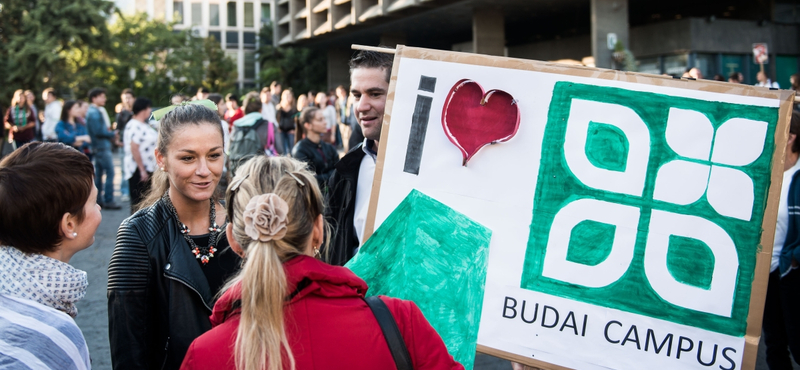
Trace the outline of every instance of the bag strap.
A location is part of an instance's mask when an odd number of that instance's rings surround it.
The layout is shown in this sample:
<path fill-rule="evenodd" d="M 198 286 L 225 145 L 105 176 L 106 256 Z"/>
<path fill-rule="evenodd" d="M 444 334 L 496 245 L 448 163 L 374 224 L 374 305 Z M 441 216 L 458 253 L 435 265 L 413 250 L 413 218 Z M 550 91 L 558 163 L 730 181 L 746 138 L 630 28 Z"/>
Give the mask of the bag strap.
<path fill-rule="evenodd" d="M 372 296 L 364 299 L 372 311 L 380 326 L 386 340 L 395 363 L 398 370 L 413 370 L 413 366 L 410 355 L 394 318 L 391 312 L 383 301 L 378 296 Z"/>

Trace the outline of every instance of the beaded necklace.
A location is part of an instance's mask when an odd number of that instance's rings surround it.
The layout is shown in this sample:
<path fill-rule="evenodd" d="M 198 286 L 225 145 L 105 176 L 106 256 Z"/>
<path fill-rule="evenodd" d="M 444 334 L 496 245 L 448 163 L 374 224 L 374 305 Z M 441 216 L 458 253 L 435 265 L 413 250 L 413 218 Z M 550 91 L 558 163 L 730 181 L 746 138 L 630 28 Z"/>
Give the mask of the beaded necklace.
<path fill-rule="evenodd" d="M 204 266 L 208 263 L 210 258 L 214 257 L 214 254 L 217 250 L 214 245 L 217 238 L 217 234 L 222 230 L 216 223 L 215 210 L 213 199 L 210 199 L 209 232 L 210 232 L 208 246 L 206 247 L 199 247 L 189 235 L 190 229 L 180 221 L 178 214 L 167 192 L 161 197 L 175 218 L 179 225 L 180 231 L 184 238 L 188 243 L 192 252 L 200 261 Z"/>

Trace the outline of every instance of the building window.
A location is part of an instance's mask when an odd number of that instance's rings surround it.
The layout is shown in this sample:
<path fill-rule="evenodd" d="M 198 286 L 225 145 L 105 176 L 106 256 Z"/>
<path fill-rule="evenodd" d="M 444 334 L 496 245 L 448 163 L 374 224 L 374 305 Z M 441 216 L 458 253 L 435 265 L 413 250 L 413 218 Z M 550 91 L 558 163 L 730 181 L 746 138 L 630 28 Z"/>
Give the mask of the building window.
<path fill-rule="evenodd" d="M 236 3 L 234 2 L 228 2 L 227 5 L 227 14 L 228 24 L 226 24 L 230 27 L 236 27 L 237 22 L 236 21 Z"/>
<path fill-rule="evenodd" d="M 244 5 L 244 27 L 254 27 L 255 22 L 254 21 L 254 15 L 253 3 L 251 2 L 245 2 Z"/>
<path fill-rule="evenodd" d="M 226 48 L 229 49 L 238 49 L 238 31 L 230 31 L 226 32 Z"/>
<path fill-rule="evenodd" d="M 219 4 L 210 4 L 209 11 L 209 25 L 212 26 L 218 26 L 220 25 L 220 21 L 219 10 L 220 12 Z"/>
<path fill-rule="evenodd" d="M 255 49 L 256 45 L 256 33 L 252 32 L 243 32 L 243 38 L 242 42 L 245 49 Z"/>
<path fill-rule="evenodd" d="M 270 4 L 265 3 L 261 3 L 261 21 L 262 25 L 270 25 L 271 23 L 271 9 Z"/>
<path fill-rule="evenodd" d="M 208 32 L 208 38 L 212 38 L 218 43 L 222 42 L 221 41 L 221 32 L 219 31 L 212 31 Z"/>
<path fill-rule="evenodd" d="M 255 63 L 256 65 L 255 56 L 255 52 L 244 52 L 244 79 L 255 79 Z"/>
<path fill-rule="evenodd" d="M 191 15 L 192 25 L 201 25 L 202 23 L 202 3 L 192 3 L 191 6 Z"/>
<path fill-rule="evenodd" d="M 173 21 L 178 22 L 176 23 L 182 24 L 184 19 L 183 2 L 181 1 L 174 1 L 173 4 Z"/>

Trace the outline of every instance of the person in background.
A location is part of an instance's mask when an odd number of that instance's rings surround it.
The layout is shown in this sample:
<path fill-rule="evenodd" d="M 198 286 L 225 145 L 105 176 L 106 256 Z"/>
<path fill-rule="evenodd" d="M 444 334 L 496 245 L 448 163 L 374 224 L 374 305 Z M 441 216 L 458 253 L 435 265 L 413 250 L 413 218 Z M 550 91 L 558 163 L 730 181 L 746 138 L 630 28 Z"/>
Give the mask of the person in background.
<path fill-rule="evenodd" d="M 694 67 L 694 68 L 689 69 L 688 73 L 690 77 L 695 79 L 698 80 L 704 79 L 704 77 L 702 73 L 699 69 L 699 68 Z"/>
<path fill-rule="evenodd" d="M 307 96 L 308 107 L 312 107 L 316 106 L 316 101 L 315 101 L 317 93 L 316 91 L 312 90 L 311 90 L 306 94 Z"/>
<path fill-rule="evenodd" d="M 323 92 L 318 92 L 315 98 L 315 106 L 321 110 L 326 122 L 326 132 L 322 136 L 322 140 L 331 144 L 336 144 L 336 130 L 338 126 L 336 123 L 336 109 L 332 106 L 328 105 L 328 96 Z"/>
<path fill-rule="evenodd" d="M 156 148 L 158 134 L 156 130 L 147 123 L 151 114 L 152 103 L 149 99 L 140 97 L 135 100 L 132 106 L 133 115 L 129 122 L 123 138 L 123 149 L 125 158 L 123 170 L 124 180 L 129 183 L 131 213 L 135 211 L 150 187 L 150 178 L 156 168 L 154 148 Z"/>
<path fill-rule="evenodd" d="M 108 309 L 110 350 L 113 369 L 178 369 L 192 340 L 211 328 L 209 317 L 216 296 L 225 281 L 239 270 L 240 259 L 228 246 L 225 230 L 226 212 L 214 195 L 224 167 L 223 136 L 217 112 L 199 104 L 188 104 L 175 107 L 160 118 L 156 155 L 156 170 L 151 179 L 151 188 L 140 205 L 140 209 L 120 224 L 115 248 L 108 265 Z"/>
<path fill-rule="evenodd" d="M 229 128 L 227 122 L 223 118 L 226 108 L 226 106 L 221 95 L 216 93 L 210 93 L 207 98 L 215 104 L 217 105 L 217 112 L 219 116 L 221 125 L 223 132 L 224 152 L 228 153 L 229 140 L 230 133 Z"/>
<path fill-rule="evenodd" d="M 116 210 L 121 209 L 121 206 L 114 201 L 114 179 L 115 173 L 111 149 L 112 149 L 112 143 L 117 137 L 117 132 L 111 129 L 111 123 L 104 106 L 107 100 L 105 89 L 101 88 L 92 88 L 88 94 L 88 99 L 90 103 L 86 117 L 87 129 L 91 139 L 92 152 L 95 158 L 95 183 L 102 196 L 101 208 Z M 103 176 L 105 173 L 105 186 L 103 186 Z"/>
<path fill-rule="evenodd" d="M 33 140 L 42 141 L 42 125 L 43 117 L 41 116 L 37 106 L 36 105 L 36 97 L 32 90 L 25 90 L 24 93 L 30 107 L 33 113 L 35 121 L 35 135 Z"/>
<path fill-rule="evenodd" d="M 78 313 L 75 304 L 85 296 L 88 284 L 87 273 L 68 265 L 75 254 L 91 246 L 95 240 L 95 233 L 103 217 L 96 202 L 98 192 L 93 183 L 94 168 L 88 158 L 74 149 L 60 143 L 35 142 L 23 146 L 0 162 L 0 244 L 0 341 L 2 345 L 2 367 L 9 369 L 67 369 L 88 370 L 92 366 L 87 344 L 81 331 L 73 319 Z"/>
<path fill-rule="evenodd" d="M 42 97 L 45 103 L 44 118 L 42 126 L 42 140 L 51 142 L 58 141 L 58 136 L 56 135 L 55 128 L 56 125 L 62 117 L 62 103 L 57 98 L 53 88 L 46 88 L 42 93 Z"/>
<path fill-rule="evenodd" d="M 338 138 L 341 144 L 339 148 L 343 148 L 346 152 L 349 147 L 349 139 L 352 132 L 347 120 L 347 103 L 349 95 L 343 85 L 336 86 L 335 94 L 336 98 L 334 104 L 333 104 L 336 110 L 336 121 L 339 128 L 340 137 Z"/>
<path fill-rule="evenodd" d="M 233 94 L 227 94 L 225 98 L 227 109 L 224 116 L 225 121 L 228 122 L 229 127 L 229 131 L 232 131 L 233 125 L 235 121 L 243 117 L 244 113 L 239 104 L 239 100 L 237 95 Z"/>
<path fill-rule="evenodd" d="M 291 90 L 287 89 L 282 92 L 280 104 L 276 108 L 276 118 L 279 129 L 279 136 L 283 146 L 282 153 L 291 153 L 292 145 L 295 141 L 295 115 L 297 114 L 297 110 L 295 104 L 294 96 Z"/>
<path fill-rule="evenodd" d="M 4 120 L 4 127 L 9 133 L 9 143 L 12 138 L 17 148 L 35 139 L 36 124 L 35 115 L 23 90 L 15 91 L 9 108 L 6 112 Z"/>
<path fill-rule="evenodd" d="M 329 181 L 330 194 L 326 217 L 331 223 L 334 229 L 330 254 L 332 264 L 343 265 L 352 258 L 363 241 L 363 237 L 372 186 L 385 107 L 393 61 L 393 57 L 389 54 L 372 51 L 361 51 L 350 60 L 351 93 L 354 98 L 355 113 L 365 138 L 363 142 L 350 150 L 336 165 L 336 171 Z"/>
<path fill-rule="evenodd" d="M 270 92 L 269 88 L 265 87 L 261 90 L 259 97 L 262 104 L 261 111 L 262 118 L 266 120 L 275 124 L 277 123 L 276 118 L 276 114 L 277 114 L 275 105 L 272 100 L 272 96 Z"/>
<path fill-rule="evenodd" d="M 91 140 L 89 136 L 85 125 L 79 123 L 80 116 L 82 113 L 81 101 L 68 100 L 64 103 L 59 122 L 54 129 L 58 141 L 75 148 L 89 157 Z"/>
<path fill-rule="evenodd" d="M 172 96 L 170 101 L 172 105 L 177 105 L 187 100 L 187 97 L 184 95 L 179 93 Z"/>
<path fill-rule="evenodd" d="M 279 105 L 281 99 L 282 93 L 282 88 L 281 84 L 277 81 L 273 81 L 270 85 L 270 90 L 272 102 L 275 106 Z"/>
<path fill-rule="evenodd" d="M 737 72 L 732 72 L 728 77 L 728 82 L 731 83 L 735 83 L 739 84 L 742 83 L 739 76 L 741 75 Z"/>
<path fill-rule="evenodd" d="M 195 96 L 193 96 L 191 100 L 194 101 L 199 100 L 203 100 L 208 99 L 210 92 L 207 88 L 203 87 L 199 87 L 201 88 L 198 88 L 196 93 Z"/>
<path fill-rule="evenodd" d="M 764 71 L 759 71 L 757 74 L 757 80 L 758 82 L 753 86 L 763 87 L 774 88 L 779 89 L 780 87 L 778 83 L 771 80 Z"/>
<path fill-rule="evenodd" d="M 382 329 L 365 300 L 366 283 L 348 269 L 329 265 L 318 259 L 326 243 L 323 198 L 313 174 L 306 169 L 306 164 L 291 158 L 258 156 L 247 161 L 234 178 L 226 196 L 230 220 L 227 226 L 227 236 L 232 249 L 245 259 L 241 271 L 227 284 L 223 294 L 215 305 L 211 318 L 214 328 L 196 339 L 188 350 L 181 369 L 238 370 L 286 369 L 395 369 L 397 365 L 386 343 Z M 405 348 L 416 370 L 436 370 L 464 369 L 448 352 L 443 341 L 413 302 L 380 296 L 377 300 L 386 306 L 401 334 Z"/>
<path fill-rule="evenodd" d="M 123 139 L 126 126 L 133 115 L 132 108 L 135 98 L 133 91 L 129 88 L 125 88 L 121 94 L 121 102 L 115 106 L 115 110 L 116 114 L 114 127 L 118 133 L 117 138 L 115 141 L 115 149 L 124 147 Z M 130 200 L 130 191 L 128 181 L 122 181 L 120 188 L 122 201 Z M 121 153 L 121 162 L 123 169 L 127 167 L 125 152 Z"/>
<path fill-rule="evenodd" d="M 790 79 L 791 89 L 796 91 L 796 96 L 800 96 L 800 74 L 795 74 L 791 76 L 790 75 Z M 794 111 L 796 112 L 800 112 L 800 103 L 796 98 L 795 100 L 794 107 Z"/>
<path fill-rule="evenodd" d="M 327 130 L 327 121 L 321 109 L 314 107 L 306 107 L 301 113 L 296 127 L 297 137 L 302 139 L 298 140 L 292 151 L 292 157 L 308 164 L 310 170 L 314 172 L 320 188 L 326 195 L 328 186 L 327 182 L 334 171 L 336 163 L 339 161 L 339 156 L 335 147 L 329 143 L 323 141 L 322 136 Z"/>
<path fill-rule="evenodd" d="M 355 105 L 355 98 L 350 94 L 347 99 L 346 118 L 346 122 L 349 127 L 351 132 L 349 137 L 347 150 L 348 152 L 364 141 L 364 136 L 361 128 L 356 117 L 355 110 L 354 111 Z"/>
<path fill-rule="evenodd" d="M 714 81 L 726 82 L 725 78 L 721 75 L 719 74 L 715 74 L 713 78 Z"/>
<path fill-rule="evenodd" d="M 797 336 L 797 333 L 788 333 L 790 321 L 788 317 L 793 311 L 785 311 L 786 306 L 782 304 L 780 260 L 784 243 L 788 241 L 787 234 L 790 228 L 790 214 L 788 197 L 790 193 L 790 189 L 794 184 L 794 178 L 800 167 L 798 160 L 800 153 L 800 141 L 797 136 L 800 132 L 800 114 L 794 113 L 791 120 L 790 129 L 785 151 L 784 164 L 783 185 L 781 189 L 771 263 L 762 324 L 764 344 L 766 345 L 766 362 L 771 370 L 792 370 L 792 362 L 788 349 L 792 348 L 792 354 L 796 360 L 800 355 L 800 353 L 795 353 L 797 346 L 790 346 L 790 336 Z"/>

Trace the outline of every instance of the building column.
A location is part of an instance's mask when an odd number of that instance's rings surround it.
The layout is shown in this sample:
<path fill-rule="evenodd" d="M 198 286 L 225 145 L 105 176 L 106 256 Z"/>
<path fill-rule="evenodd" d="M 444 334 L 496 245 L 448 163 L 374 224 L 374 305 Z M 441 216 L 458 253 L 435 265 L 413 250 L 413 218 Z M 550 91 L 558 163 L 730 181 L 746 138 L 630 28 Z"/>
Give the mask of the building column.
<path fill-rule="evenodd" d="M 591 32 L 592 54 L 594 58 L 596 67 L 601 68 L 613 68 L 613 62 L 612 56 L 613 48 L 610 50 L 608 46 L 608 34 L 612 33 L 616 34 L 618 40 L 628 49 L 629 45 L 628 0 L 591 0 Z"/>
<path fill-rule="evenodd" d="M 327 90 L 330 90 L 339 85 L 343 85 L 347 90 L 350 84 L 349 71 L 349 60 L 353 51 L 348 48 L 329 48 L 327 52 Z"/>
<path fill-rule="evenodd" d="M 501 10 L 496 9 L 477 8 L 473 10 L 473 53 L 501 56 L 505 56 L 505 35 L 504 18 Z"/>

